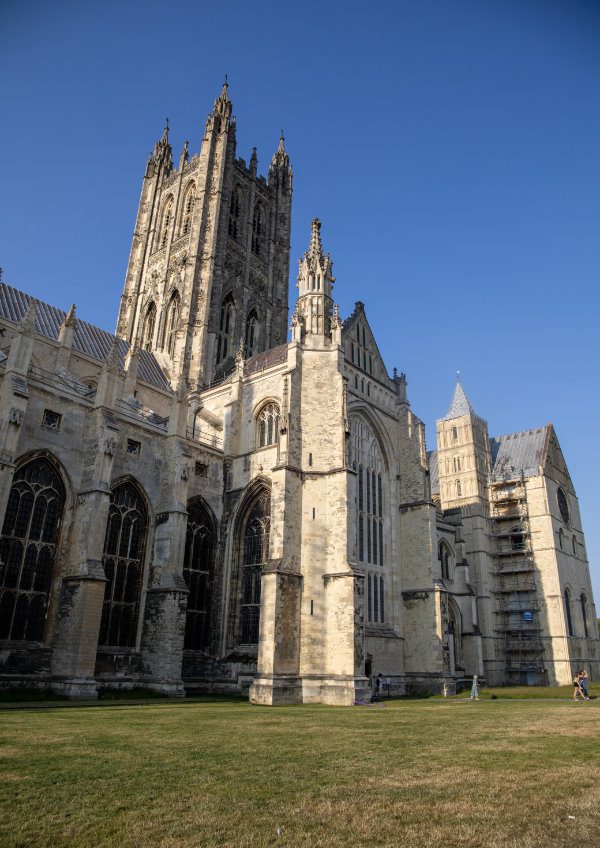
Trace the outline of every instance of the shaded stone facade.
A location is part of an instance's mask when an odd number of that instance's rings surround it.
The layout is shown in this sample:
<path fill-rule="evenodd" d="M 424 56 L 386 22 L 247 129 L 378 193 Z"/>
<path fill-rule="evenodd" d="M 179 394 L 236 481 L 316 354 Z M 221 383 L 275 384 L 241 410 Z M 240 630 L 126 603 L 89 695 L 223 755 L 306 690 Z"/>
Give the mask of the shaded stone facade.
<path fill-rule="evenodd" d="M 248 165 L 236 157 L 235 124 L 225 85 L 208 119 L 199 155 L 189 157 L 187 143 L 175 170 L 167 129 L 148 160 L 115 336 L 5 284 L 0 285 L 0 516 L 0 686 L 43 686 L 77 697 L 94 697 L 100 688 L 144 686 L 175 696 L 198 691 L 247 691 L 255 704 L 310 702 L 348 704 L 370 697 L 372 678 L 380 672 L 393 692 L 453 690 L 476 672 L 492 682 L 564 682 L 581 663 L 597 678 L 598 645 L 592 596 L 576 497 L 554 432 L 547 428 L 534 469 L 505 440 L 524 445 L 524 433 L 490 441 L 485 422 L 473 412 L 460 386 L 438 430 L 438 453 L 427 455 L 423 423 L 410 410 L 404 374 L 388 376 L 361 302 L 344 322 L 334 304 L 332 262 L 322 246 L 319 220 L 312 221 L 308 249 L 300 261 L 297 302 L 288 339 L 288 292 L 292 173 L 282 137 L 265 178 L 259 176 L 255 150 Z"/>

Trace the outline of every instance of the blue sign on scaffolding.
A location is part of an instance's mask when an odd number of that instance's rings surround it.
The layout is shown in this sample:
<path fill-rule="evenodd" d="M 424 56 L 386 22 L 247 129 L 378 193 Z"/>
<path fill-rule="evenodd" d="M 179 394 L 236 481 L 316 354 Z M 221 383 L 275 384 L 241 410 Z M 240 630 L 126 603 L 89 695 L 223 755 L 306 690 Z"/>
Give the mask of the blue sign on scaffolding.
<path fill-rule="evenodd" d="M 533 612 L 528 610 L 529 611 L 524 611 L 522 617 L 523 621 L 530 622 L 534 621 L 533 620 Z"/>

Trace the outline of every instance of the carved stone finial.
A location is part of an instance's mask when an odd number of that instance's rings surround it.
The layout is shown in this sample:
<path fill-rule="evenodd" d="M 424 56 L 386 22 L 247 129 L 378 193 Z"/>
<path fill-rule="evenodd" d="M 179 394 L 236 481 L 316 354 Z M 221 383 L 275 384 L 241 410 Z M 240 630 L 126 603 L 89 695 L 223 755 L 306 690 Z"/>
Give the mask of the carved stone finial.
<path fill-rule="evenodd" d="M 240 337 L 240 339 L 238 347 L 235 358 L 236 365 L 243 363 L 245 354 L 245 342 L 243 337 Z"/>
<path fill-rule="evenodd" d="M 32 334 L 35 330 L 37 305 L 38 301 L 33 297 L 30 301 L 29 306 L 21 322 L 20 326 L 21 332 Z"/>
<path fill-rule="evenodd" d="M 337 329 L 342 326 L 342 322 L 340 318 L 339 311 L 339 307 L 337 303 L 333 306 L 333 316 L 331 324 L 332 329 Z"/>
<path fill-rule="evenodd" d="M 119 364 L 119 341 L 117 337 L 115 337 L 111 346 L 108 357 L 106 361 L 105 366 L 107 371 L 113 371 L 118 370 Z"/>
<path fill-rule="evenodd" d="M 76 326 L 77 321 L 76 316 L 76 308 L 75 304 L 72 304 L 64 320 L 64 326 L 69 327 Z"/>
<path fill-rule="evenodd" d="M 322 246 L 320 233 L 321 223 L 318 218 L 314 218 L 311 222 L 311 233 L 309 249 L 309 255 L 319 257 L 322 255 Z"/>
<path fill-rule="evenodd" d="M 189 143 L 187 139 L 184 144 L 180 159 L 180 170 L 189 159 Z"/>

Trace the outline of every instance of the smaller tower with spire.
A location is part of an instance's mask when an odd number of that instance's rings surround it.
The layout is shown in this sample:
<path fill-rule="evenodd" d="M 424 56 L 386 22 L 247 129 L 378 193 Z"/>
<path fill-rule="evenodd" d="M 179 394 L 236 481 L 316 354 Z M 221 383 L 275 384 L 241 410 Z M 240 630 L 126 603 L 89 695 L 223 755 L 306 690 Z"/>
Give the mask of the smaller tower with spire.
<path fill-rule="evenodd" d="M 441 507 L 447 509 L 487 500 L 487 489 L 490 467 L 490 451 L 487 422 L 476 414 L 466 394 L 460 379 L 460 372 L 457 372 L 456 384 L 448 412 L 443 418 L 437 421 L 437 441 Z"/>
<path fill-rule="evenodd" d="M 322 223 L 315 217 L 311 223 L 311 233 L 309 249 L 304 254 L 299 263 L 299 273 L 297 285 L 299 292 L 296 312 L 302 316 L 305 334 L 304 340 L 308 345 L 319 346 L 331 343 L 331 328 L 333 313 L 333 287 L 335 280 L 332 273 L 333 263 L 328 253 L 323 253 L 320 231 Z"/>

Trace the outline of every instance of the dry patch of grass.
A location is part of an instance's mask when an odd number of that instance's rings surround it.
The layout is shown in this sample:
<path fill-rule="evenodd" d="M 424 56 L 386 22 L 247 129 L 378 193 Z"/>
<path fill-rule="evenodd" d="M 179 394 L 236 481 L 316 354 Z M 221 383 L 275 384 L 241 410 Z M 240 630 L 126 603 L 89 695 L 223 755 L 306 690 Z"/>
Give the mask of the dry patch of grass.
<path fill-rule="evenodd" d="M 0 726 L 0 746 L 11 755 L 0 762 L 0 845 L 7 848 L 38 848 L 50 846 L 125 848 L 210 848 L 288 846 L 421 846 L 557 848 L 571 844 L 573 832 L 592 834 L 600 823 L 600 701 L 578 705 L 547 701 L 499 701 L 473 703 L 453 701 L 392 702 L 377 710 L 312 707 L 261 708 L 223 700 L 216 702 L 2 712 Z"/>

